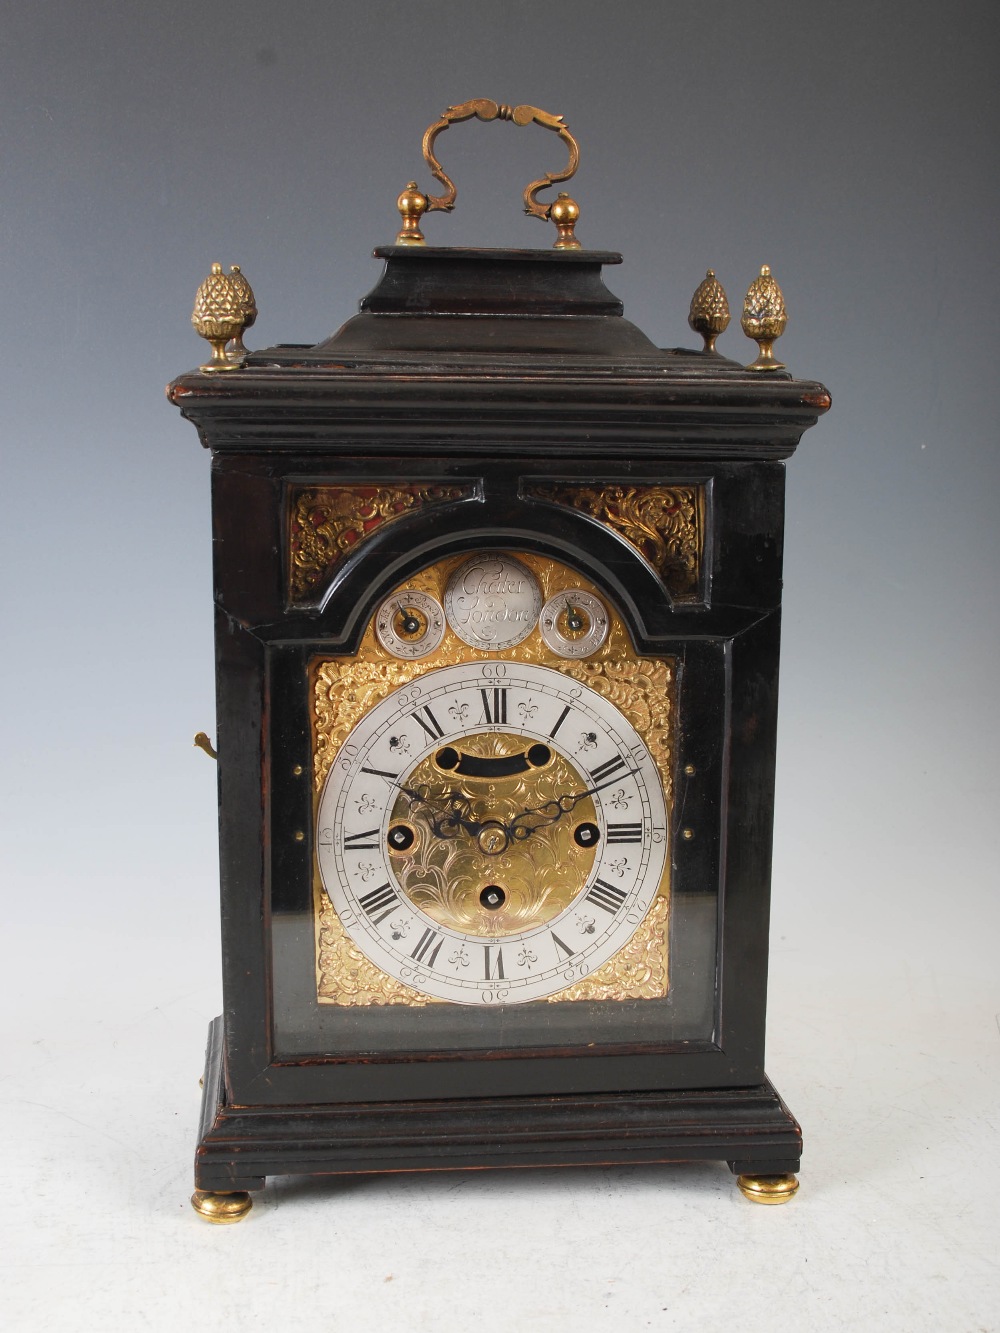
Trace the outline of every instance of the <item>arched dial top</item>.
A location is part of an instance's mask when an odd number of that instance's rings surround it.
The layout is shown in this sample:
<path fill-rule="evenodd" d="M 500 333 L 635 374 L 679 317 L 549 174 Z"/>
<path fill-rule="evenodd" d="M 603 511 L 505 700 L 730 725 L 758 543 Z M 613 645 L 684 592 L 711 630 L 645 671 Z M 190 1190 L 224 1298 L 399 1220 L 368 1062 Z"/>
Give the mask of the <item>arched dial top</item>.
<path fill-rule="evenodd" d="M 346 933 L 366 958 L 419 993 L 464 1004 L 520 1003 L 547 997 L 596 969 L 626 944 L 648 913 L 661 884 L 667 851 L 665 802 L 656 763 L 635 729 L 609 699 L 549 667 L 487 659 L 434 670 L 388 695 L 358 722 L 331 768 L 319 801 L 317 847 L 321 879 Z"/>

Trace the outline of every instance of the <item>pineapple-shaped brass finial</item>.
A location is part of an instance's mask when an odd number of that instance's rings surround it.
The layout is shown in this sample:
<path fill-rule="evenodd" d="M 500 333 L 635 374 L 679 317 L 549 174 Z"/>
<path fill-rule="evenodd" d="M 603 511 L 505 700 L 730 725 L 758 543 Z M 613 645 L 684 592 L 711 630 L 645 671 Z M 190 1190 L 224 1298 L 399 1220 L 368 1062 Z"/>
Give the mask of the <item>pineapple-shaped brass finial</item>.
<path fill-rule="evenodd" d="M 254 324 L 258 313 L 252 288 L 243 274 L 239 265 L 232 265 L 230 269 L 230 277 L 241 304 L 245 317 L 244 331 Z M 227 351 L 228 359 L 242 362 L 248 354 L 240 332 L 232 342 Z"/>
<path fill-rule="evenodd" d="M 730 322 L 730 311 L 725 291 L 716 278 L 714 271 L 709 269 L 692 297 L 688 319 L 689 326 L 704 338 L 703 353 L 717 353 L 715 343 L 718 335 L 725 331 Z"/>
<path fill-rule="evenodd" d="M 751 283 L 745 298 L 741 323 L 744 333 L 757 342 L 759 351 L 758 357 L 747 369 L 755 371 L 770 371 L 784 369 L 785 365 L 774 358 L 772 347 L 774 342 L 783 332 L 788 321 L 783 295 L 768 265 L 761 267 L 760 276 Z"/>
<path fill-rule="evenodd" d="M 220 263 L 212 263 L 210 274 L 198 288 L 191 320 L 197 332 L 211 344 L 212 360 L 199 368 L 205 373 L 214 373 L 238 369 L 242 361 L 226 357 L 226 343 L 236 338 L 242 346 L 242 333 L 251 321 L 243 288 L 250 289 L 240 273 L 225 275 Z M 254 318 L 257 309 L 251 305 Z"/>

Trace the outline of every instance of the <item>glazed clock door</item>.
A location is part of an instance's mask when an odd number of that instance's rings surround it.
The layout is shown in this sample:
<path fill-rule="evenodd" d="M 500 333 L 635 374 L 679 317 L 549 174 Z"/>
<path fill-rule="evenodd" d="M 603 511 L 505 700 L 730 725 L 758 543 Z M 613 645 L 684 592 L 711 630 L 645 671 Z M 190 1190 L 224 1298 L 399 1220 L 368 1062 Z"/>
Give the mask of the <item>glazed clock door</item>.
<path fill-rule="evenodd" d="M 704 791 L 718 790 L 723 716 L 701 699 L 724 689 L 725 655 L 716 645 L 679 645 L 673 654 L 641 654 L 613 594 L 569 563 L 528 548 L 501 548 L 439 557 L 376 592 L 354 651 L 331 653 L 321 642 L 271 647 L 272 725 L 286 739 L 302 734 L 308 748 L 296 804 L 281 807 L 274 817 L 304 830 L 299 842 L 276 839 L 270 927 L 272 1066 L 305 1090 L 318 1085 L 321 1070 L 335 1064 L 342 1074 L 322 1086 L 323 1095 L 421 1096 L 423 1088 L 460 1093 L 473 1075 L 481 1089 L 509 1092 L 663 1081 L 657 1053 L 683 1049 L 690 1068 L 719 1056 L 715 1044 L 718 847 L 711 837 L 676 858 L 677 792 L 688 785 L 679 760 L 683 728 L 699 732 Z M 699 690 L 684 687 L 689 663 Z"/>

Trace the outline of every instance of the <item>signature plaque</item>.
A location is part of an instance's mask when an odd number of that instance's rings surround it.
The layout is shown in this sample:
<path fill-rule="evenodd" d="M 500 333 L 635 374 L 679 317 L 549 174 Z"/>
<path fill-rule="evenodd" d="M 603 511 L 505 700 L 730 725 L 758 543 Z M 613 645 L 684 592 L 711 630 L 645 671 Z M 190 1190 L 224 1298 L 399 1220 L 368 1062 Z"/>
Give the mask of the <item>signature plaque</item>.
<path fill-rule="evenodd" d="M 532 572 L 520 561 L 505 553 L 488 552 L 466 560 L 453 574 L 446 589 L 444 604 L 449 625 L 455 634 L 470 647 L 488 650 L 502 650 L 518 644 L 530 634 L 537 623 L 542 603 L 539 586 Z"/>

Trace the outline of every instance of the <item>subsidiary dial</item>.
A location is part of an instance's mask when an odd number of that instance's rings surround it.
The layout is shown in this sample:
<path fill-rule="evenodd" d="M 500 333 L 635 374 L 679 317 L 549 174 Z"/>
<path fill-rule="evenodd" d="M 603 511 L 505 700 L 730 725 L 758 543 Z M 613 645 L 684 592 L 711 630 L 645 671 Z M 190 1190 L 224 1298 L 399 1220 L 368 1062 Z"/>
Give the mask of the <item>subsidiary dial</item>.
<path fill-rule="evenodd" d="M 609 629 L 608 612 L 598 597 L 581 589 L 568 589 L 551 596 L 542 609 L 539 622 L 540 633 L 547 646 L 558 655 L 567 658 L 584 658 L 590 656 L 605 642 Z"/>
<path fill-rule="evenodd" d="M 441 605 L 431 595 L 415 589 L 406 589 L 387 599 L 379 608 L 375 621 L 376 634 L 382 646 L 395 656 L 409 660 L 419 659 L 434 651 L 440 645 L 445 633 L 445 618 Z"/>

